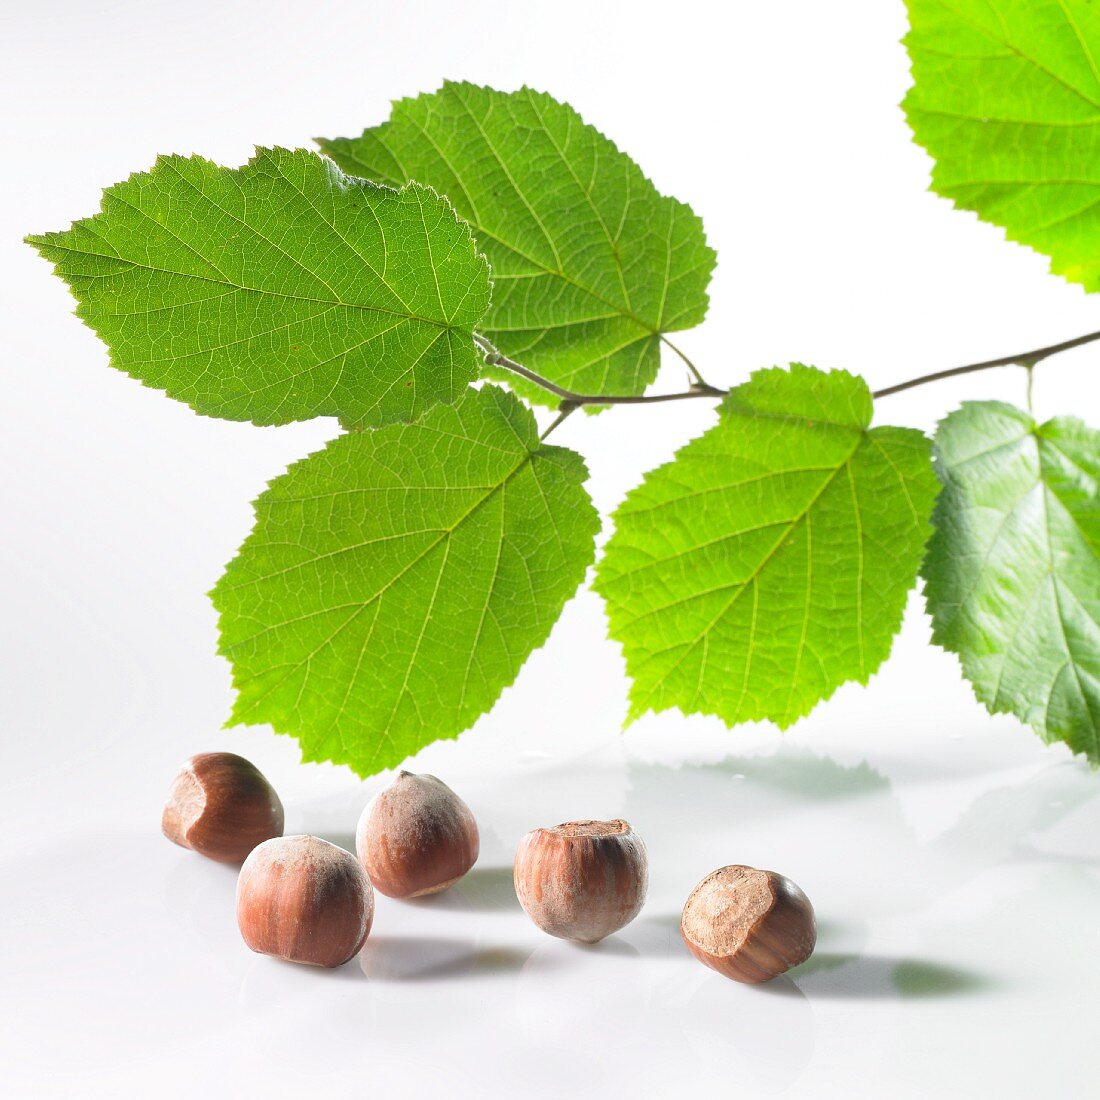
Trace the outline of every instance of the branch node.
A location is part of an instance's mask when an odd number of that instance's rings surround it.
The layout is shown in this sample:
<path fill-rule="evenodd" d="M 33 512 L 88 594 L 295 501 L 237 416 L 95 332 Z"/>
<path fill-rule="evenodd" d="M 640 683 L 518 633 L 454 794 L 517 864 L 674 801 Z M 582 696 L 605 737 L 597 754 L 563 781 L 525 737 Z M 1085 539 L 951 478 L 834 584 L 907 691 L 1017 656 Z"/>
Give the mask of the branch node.
<path fill-rule="evenodd" d="M 714 386 L 704 381 L 693 381 L 689 387 L 691 392 L 704 396 L 724 396 L 728 391 L 722 389 Z"/>

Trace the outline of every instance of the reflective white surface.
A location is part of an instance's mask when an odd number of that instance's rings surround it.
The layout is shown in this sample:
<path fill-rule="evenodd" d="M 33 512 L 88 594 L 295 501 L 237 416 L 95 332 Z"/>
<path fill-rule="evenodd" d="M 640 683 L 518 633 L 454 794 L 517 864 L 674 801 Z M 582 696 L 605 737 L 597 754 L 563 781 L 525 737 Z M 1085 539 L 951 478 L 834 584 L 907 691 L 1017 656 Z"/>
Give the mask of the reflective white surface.
<path fill-rule="evenodd" d="M 53 793 L 70 812 L 6 847 L 0 877 L 5 885 L 1 1064 L 17 1095 L 86 1096 L 193 1095 L 360 1095 L 378 1088 L 393 1096 L 670 1096 L 698 1087 L 738 1096 L 873 1097 L 1090 1096 L 1100 1078 L 1094 1031 L 1098 981 L 1100 783 L 1086 769 L 1004 730 L 894 742 L 867 761 L 843 738 L 753 736 L 753 751 L 716 756 L 713 737 L 691 738 L 681 752 L 656 754 L 608 737 L 593 751 L 556 752 L 551 744 L 484 756 L 465 745 L 432 764 L 467 798 L 482 824 L 483 857 L 461 884 L 434 899 L 403 903 L 379 896 L 375 926 L 361 957 L 334 972 L 298 967 L 248 953 L 233 918 L 234 870 L 173 847 L 156 833 L 156 804 L 165 776 L 125 769 L 126 789 L 106 759 L 92 758 L 84 789 L 63 781 Z M 650 847 L 652 884 L 648 903 L 636 922 L 594 948 L 579 947 L 542 936 L 520 911 L 511 887 L 510 852 L 528 826 L 588 814 L 627 817 Z M 765 988 L 740 987 L 704 969 L 688 955 L 678 936 L 678 909 L 697 878 L 729 860 L 782 869 L 804 886 L 818 908 L 820 943 L 811 961 Z M 270 769 L 287 795 L 288 831 L 312 831 L 347 846 L 358 808 L 382 780 L 361 785 L 329 769 L 295 767 L 279 752 Z M 264 759 L 264 738 L 211 738 Z M 31 822 L 41 794 L 28 791 L 17 801 L 20 820 Z"/>
<path fill-rule="evenodd" d="M 660 187 L 694 204 L 720 254 L 708 324 L 679 341 L 717 383 L 790 358 L 860 371 L 879 387 L 922 372 L 1065 339 L 1097 327 L 1097 301 L 1047 274 L 1047 262 L 926 194 L 928 160 L 910 144 L 897 105 L 907 83 L 901 2 L 551 3 L 159 2 L 48 0 L 4 6 L 0 138 L 10 157 L 0 178 L 0 283 L 5 345 L 0 374 L 0 1095 L 16 1097 L 524 1097 L 1027 1097 L 1088 1098 L 1100 1094 L 1100 777 L 1007 719 L 978 708 L 952 657 L 930 647 L 918 595 L 890 661 L 867 688 L 848 687 L 788 733 L 663 714 L 620 732 L 627 686 L 597 598 L 583 592 L 492 713 L 457 741 L 434 745 L 408 765 L 443 777 L 470 803 L 483 828 L 479 866 L 447 895 L 413 904 L 382 898 L 363 958 L 330 973 L 250 955 L 234 927 L 234 872 L 172 846 L 158 834 L 160 806 L 178 763 L 194 752 L 222 747 L 254 759 L 285 798 L 288 827 L 348 844 L 360 809 L 386 777 L 361 783 L 343 769 L 300 765 L 294 743 L 263 730 L 219 731 L 230 702 L 228 667 L 215 656 L 215 616 L 204 596 L 252 523 L 249 502 L 272 476 L 336 432 L 330 420 L 263 430 L 206 419 L 107 368 L 104 348 L 72 316 L 69 295 L 19 238 L 93 212 L 102 187 L 172 150 L 239 164 L 257 142 L 302 146 L 314 134 L 351 133 L 386 116 L 388 99 L 435 87 L 444 75 L 514 87 L 526 80 L 570 100 L 640 161 Z M 510 855 L 526 829 L 580 816 L 629 818 L 650 849 L 651 893 L 641 917 L 591 950 L 547 939 L 526 920 L 510 892 Z M 796 879 L 817 906 L 821 941 L 810 963 L 766 988 L 742 988 L 700 967 L 678 940 L 678 910 L 697 879 L 728 861 L 774 868 Z M 586 454 L 594 497 L 605 515 L 639 476 L 712 421 L 704 401 L 572 418 L 554 438 Z M 879 419 L 926 428 L 964 398 L 1024 399 L 1019 371 L 973 375 L 882 402 Z M 1037 411 L 1100 418 L 1097 353 L 1084 348 L 1036 371 Z M 683 382 L 671 363 L 660 384 Z"/>

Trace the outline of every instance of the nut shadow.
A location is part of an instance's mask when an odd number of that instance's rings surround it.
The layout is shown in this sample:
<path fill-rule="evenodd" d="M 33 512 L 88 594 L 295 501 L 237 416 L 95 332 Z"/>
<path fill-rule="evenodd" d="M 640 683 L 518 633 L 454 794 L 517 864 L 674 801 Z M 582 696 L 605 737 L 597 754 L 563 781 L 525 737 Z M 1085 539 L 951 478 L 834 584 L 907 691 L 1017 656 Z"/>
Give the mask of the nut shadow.
<path fill-rule="evenodd" d="M 680 932 L 680 913 L 657 913 L 651 914 L 643 912 L 630 924 L 618 933 L 637 953 L 646 957 L 663 958 L 688 953 Z"/>
<path fill-rule="evenodd" d="M 581 955 L 612 957 L 616 956 L 637 958 L 641 953 L 633 942 L 621 937 L 621 933 L 614 933 L 594 943 L 586 943 L 578 941 L 561 941 L 568 944 L 569 949 Z"/>
<path fill-rule="evenodd" d="M 301 973 L 303 981 L 315 981 L 320 974 L 320 980 L 326 980 L 331 982 L 348 981 L 363 981 L 363 975 L 357 963 L 358 955 L 335 967 L 316 966 L 272 958 L 264 961 L 269 961 L 296 977 Z"/>
<path fill-rule="evenodd" d="M 520 971 L 526 958 L 526 953 L 506 946 L 480 947 L 470 940 L 451 937 L 409 936 L 378 936 L 369 938 L 359 957 L 359 974 L 372 981 L 387 982 L 409 982 L 492 977 Z"/>
<path fill-rule="evenodd" d="M 819 946 L 834 945 L 841 941 L 846 941 L 850 944 L 854 937 L 862 941 L 866 939 L 867 929 L 865 922 L 838 919 L 830 916 L 823 917 L 817 914 L 816 919 L 817 942 Z"/>
<path fill-rule="evenodd" d="M 513 882 L 513 871 L 511 866 L 475 866 L 457 883 L 442 893 L 409 900 L 412 904 L 424 907 L 488 912 L 520 908 Z"/>
<path fill-rule="evenodd" d="M 680 934 L 681 913 L 677 912 L 653 914 L 642 913 L 635 922 L 640 926 L 644 926 L 676 936 Z"/>
<path fill-rule="evenodd" d="M 834 952 L 817 952 L 809 960 L 788 972 L 789 980 L 811 999 L 880 1000 L 913 999 L 940 999 L 978 994 L 999 984 L 987 975 L 955 966 L 906 957 Z M 773 982 L 759 987 L 766 992 L 772 992 Z"/>

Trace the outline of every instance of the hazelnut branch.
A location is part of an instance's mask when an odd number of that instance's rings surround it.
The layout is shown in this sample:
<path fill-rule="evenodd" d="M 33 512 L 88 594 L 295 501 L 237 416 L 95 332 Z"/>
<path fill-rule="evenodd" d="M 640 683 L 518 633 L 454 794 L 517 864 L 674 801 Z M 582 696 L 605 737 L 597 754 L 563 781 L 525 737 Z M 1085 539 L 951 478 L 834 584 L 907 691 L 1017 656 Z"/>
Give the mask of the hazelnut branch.
<path fill-rule="evenodd" d="M 587 405 L 649 404 L 699 397 L 723 397 L 728 391 L 703 382 L 695 382 L 688 390 L 671 394 L 649 395 L 610 395 L 582 394 L 564 388 L 504 355 L 490 341 L 475 332 L 474 341 L 484 351 L 486 364 L 499 367 L 524 378 L 575 407 Z"/>
<path fill-rule="evenodd" d="M 955 376 L 1003 366 L 1021 366 L 1029 371 L 1040 362 L 1058 353 L 1100 340 L 1100 331 L 1095 331 L 1069 340 L 1025 352 L 948 369 L 928 374 L 876 391 L 872 396 L 879 398 L 913 388 L 917 386 Z"/>
<path fill-rule="evenodd" d="M 558 417 L 545 432 L 543 438 L 557 427 L 576 408 L 587 405 L 630 405 L 651 404 L 697 398 L 721 398 L 730 391 L 705 382 L 693 364 L 674 345 L 668 344 L 685 362 L 696 380 L 685 390 L 666 394 L 644 395 L 582 394 L 558 385 L 503 354 L 485 337 L 475 332 L 474 340 L 484 353 L 486 363 L 522 377 L 562 400 Z M 1099 330 L 1075 338 L 1032 350 L 925 374 L 873 392 L 873 397 L 877 399 L 943 379 L 1004 366 L 1022 366 L 1031 374 L 1035 365 L 1056 354 L 1100 340 Z"/>

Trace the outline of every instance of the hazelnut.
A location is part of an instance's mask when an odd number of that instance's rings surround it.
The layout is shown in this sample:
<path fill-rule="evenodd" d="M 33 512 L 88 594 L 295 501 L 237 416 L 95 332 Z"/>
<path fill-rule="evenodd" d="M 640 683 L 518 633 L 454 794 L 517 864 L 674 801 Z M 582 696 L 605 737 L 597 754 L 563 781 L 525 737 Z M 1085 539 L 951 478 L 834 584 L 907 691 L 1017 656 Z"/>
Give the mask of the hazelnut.
<path fill-rule="evenodd" d="M 341 966 L 359 952 L 370 931 L 374 910 L 373 886 L 354 857 L 345 850 L 314 836 L 299 835 L 268 840 L 255 848 L 241 867 L 236 896 L 237 921 L 243 938 L 251 950 L 289 961 L 329 967 Z"/>
<path fill-rule="evenodd" d="M 479 833 L 475 819 L 465 802 L 436 777 L 400 771 L 390 786 L 378 794 L 363 811 L 357 826 L 356 847 L 361 864 L 378 890 L 390 897 L 407 898 L 433 894 L 444 890 L 463 876 L 475 863 L 479 853 Z"/>
<path fill-rule="evenodd" d="M 284 811 L 279 797 L 260 771 L 249 761 L 232 753 L 213 752 L 195 755 L 182 766 L 173 783 L 162 816 L 162 832 L 173 842 L 220 862 L 241 863 L 260 842 L 283 835 Z"/>
<path fill-rule="evenodd" d="M 519 844 L 514 863 L 514 885 L 520 902 L 535 924 L 550 935 L 593 944 L 628 924 L 639 912 L 645 900 L 648 878 L 647 857 L 644 845 L 625 820 L 600 821 L 582 820 L 530 831 Z"/>
<path fill-rule="evenodd" d="M 805 961 L 812 953 L 817 939 L 813 907 L 801 889 L 789 879 L 777 873 L 734 864 L 716 870 L 703 879 L 690 894 L 682 912 L 681 933 L 690 951 L 704 964 L 734 980 L 752 984 L 764 982 Z"/>

